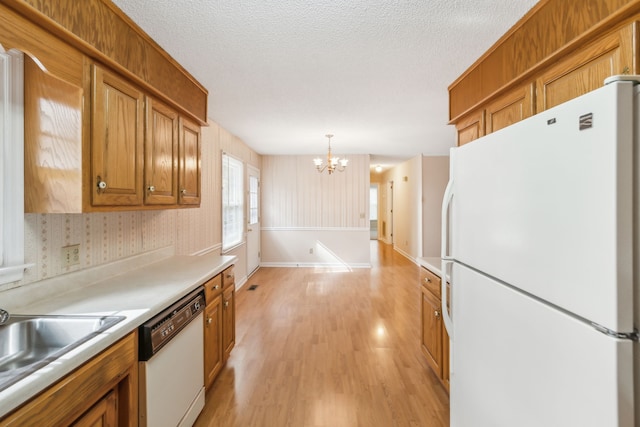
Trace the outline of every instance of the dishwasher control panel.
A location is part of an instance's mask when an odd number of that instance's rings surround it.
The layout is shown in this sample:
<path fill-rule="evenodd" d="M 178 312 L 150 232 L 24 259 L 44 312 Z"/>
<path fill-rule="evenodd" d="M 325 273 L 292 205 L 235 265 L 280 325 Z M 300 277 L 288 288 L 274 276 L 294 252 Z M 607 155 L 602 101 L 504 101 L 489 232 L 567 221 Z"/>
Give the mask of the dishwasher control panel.
<path fill-rule="evenodd" d="M 139 327 L 139 360 L 144 361 L 148 360 L 187 325 L 196 316 L 204 310 L 204 289 L 200 287 L 170 306 L 154 317 Z"/>

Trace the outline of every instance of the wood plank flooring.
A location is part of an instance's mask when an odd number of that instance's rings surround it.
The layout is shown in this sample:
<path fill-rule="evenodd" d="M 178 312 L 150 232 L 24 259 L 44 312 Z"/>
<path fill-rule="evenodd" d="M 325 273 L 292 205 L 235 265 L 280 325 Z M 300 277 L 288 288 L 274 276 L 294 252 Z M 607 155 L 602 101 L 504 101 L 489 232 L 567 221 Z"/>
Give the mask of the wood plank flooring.
<path fill-rule="evenodd" d="M 437 427 L 449 425 L 449 399 L 444 389 L 426 363 L 420 349 L 420 306 L 419 267 L 395 251 L 388 245 L 372 241 L 372 268 L 355 270 L 319 268 L 260 268 L 238 292 L 236 298 L 236 345 L 226 365 L 207 394 L 205 408 L 196 422 L 195 427 L 310 426 L 365 426 L 369 427 L 406 426 Z M 259 285 L 255 291 L 247 290 L 253 284 Z"/>

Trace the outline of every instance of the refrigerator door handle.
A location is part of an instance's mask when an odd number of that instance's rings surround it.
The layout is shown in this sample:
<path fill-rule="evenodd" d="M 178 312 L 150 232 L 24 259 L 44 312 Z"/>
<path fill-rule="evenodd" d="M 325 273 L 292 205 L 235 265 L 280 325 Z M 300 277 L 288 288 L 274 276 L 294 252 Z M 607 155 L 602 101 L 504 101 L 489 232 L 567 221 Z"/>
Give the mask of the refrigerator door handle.
<path fill-rule="evenodd" d="M 448 266 L 453 263 L 453 258 L 448 253 L 449 223 L 449 207 L 453 198 L 454 192 L 454 182 L 451 178 L 446 187 L 443 199 L 441 218 L 442 229 L 441 240 L 441 297 L 442 315 L 446 329 L 451 339 L 453 338 L 453 324 L 447 305 L 449 299 L 447 281 L 447 276 Z"/>
<path fill-rule="evenodd" d="M 454 261 L 450 259 L 445 259 L 443 258 L 441 262 L 441 304 L 442 316 L 444 323 L 446 329 L 450 339 L 453 339 L 453 320 L 447 303 L 450 301 L 450 296 L 448 292 L 447 279 L 447 273 L 449 265 L 452 265 Z M 453 282 L 450 277 L 450 284 L 453 293 Z"/>
<path fill-rule="evenodd" d="M 444 260 L 449 260 L 454 259 L 448 255 L 449 220 L 448 209 L 451 203 L 453 197 L 454 191 L 453 180 L 450 180 L 447 185 L 444 193 L 442 206 L 441 217 L 441 222 L 442 226 L 441 233 L 441 258 Z"/>

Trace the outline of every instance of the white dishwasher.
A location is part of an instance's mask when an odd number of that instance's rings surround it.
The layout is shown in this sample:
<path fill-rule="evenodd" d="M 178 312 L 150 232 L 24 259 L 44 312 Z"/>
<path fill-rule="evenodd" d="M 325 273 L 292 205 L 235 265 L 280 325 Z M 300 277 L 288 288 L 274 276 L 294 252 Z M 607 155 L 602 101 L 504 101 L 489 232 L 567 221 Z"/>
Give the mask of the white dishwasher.
<path fill-rule="evenodd" d="M 144 427 L 161 427 L 192 426 L 204 406 L 203 331 L 204 290 L 200 287 L 178 301 L 144 324 L 139 329 L 139 426 Z"/>

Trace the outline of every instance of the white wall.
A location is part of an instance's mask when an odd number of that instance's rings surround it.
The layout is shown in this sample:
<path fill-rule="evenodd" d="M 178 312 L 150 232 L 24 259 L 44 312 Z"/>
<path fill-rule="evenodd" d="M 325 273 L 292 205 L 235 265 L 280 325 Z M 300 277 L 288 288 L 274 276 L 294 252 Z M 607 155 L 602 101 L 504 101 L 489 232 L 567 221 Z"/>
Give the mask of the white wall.
<path fill-rule="evenodd" d="M 262 252 L 262 265 L 296 266 L 301 265 L 345 265 L 357 267 L 369 264 L 369 155 L 350 155 L 347 170 L 329 175 L 326 171 L 318 174 L 313 165 L 313 156 L 263 156 L 261 176 L 262 228 L 261 236 Z"/>
<path fill-rule="evenodd" d="M 387 180 L 393 181 L 393 243 L 395 249 L 410 259 L 414 259 L 422 255 L 422 187 L 422 156 L 420 155 L 398 165 L 389 171 L 386 175 Z"/>
<path fill-rule="evenodd" d="M 422 256 L 433 257 L 438 257 L 440 253 L 440 217 L 442 198 L 448 180 L 449 158 L 444 156 L 417 156 L 381 174 L 371 173 L 371 181 L 380 183 L 379 204 L 379 222 L 380 226 L 379 239 L 387 243 L 393 242 L 395 249 L 412 260 Z M 393 219 L 386 207 L 389 199 L 393 199 Z M 382 233 L 382 222 L 393 225 Z M 389 185 L 393 181 L 393 194 L 390 194 Z"/>
<path fill-rule="evenodd" d="M 423 228 L 422 251 L 422 256 L 427 257 L 440 257 L 441 227 L 441 209 L 444 192 L 448 181 L 449 171 L 449 156 L 424 156 L 422 160 L 422 191 L 423 195 L 422 204 Z"/>

